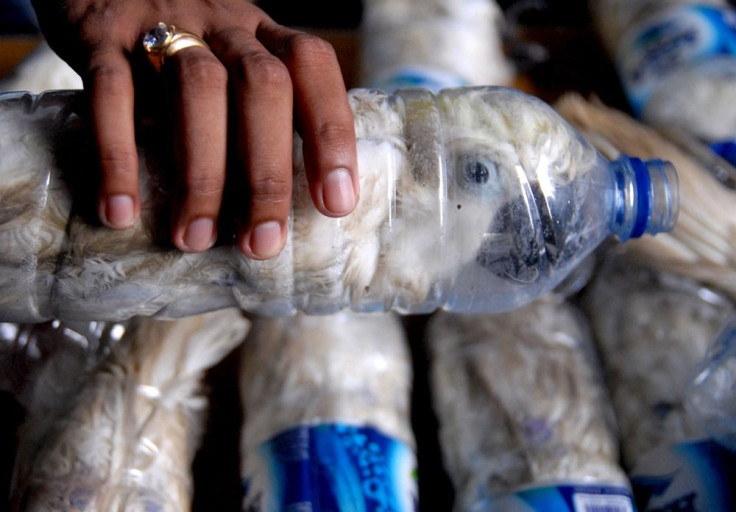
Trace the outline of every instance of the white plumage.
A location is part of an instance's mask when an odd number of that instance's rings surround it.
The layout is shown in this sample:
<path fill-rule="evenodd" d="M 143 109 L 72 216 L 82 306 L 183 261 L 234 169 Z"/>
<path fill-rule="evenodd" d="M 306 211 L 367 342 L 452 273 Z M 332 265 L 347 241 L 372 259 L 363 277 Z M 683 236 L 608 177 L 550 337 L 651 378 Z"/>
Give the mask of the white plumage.
<path fill-rule="evenodd" d="M 141 133 L 140 161 L 144 209 L 141 222 L 130 230 L 114 231 L 96 225 L 93 206 L 95 191 L 86 175 L 94 170 L 93 154 L 81 155 L 90 142 L 81 120 L 73 114 L 74 95 L 53 93 L 39 98 L 6 97 L 0 113 L 0 189 L 9 200 L 0 204 L 0 236 L 17 242 L 10 243 L 1 279 L 8 290 L 2 314 L 10 321 L 37 321 L 52 316 L 71 319 L 122 319 L 135 315 L 181 316 L 234 305 L 259 312 L 282 313 L 297 309 L 328 311 L 351 305 L 360 309 L 420 306 L 464 265 L 475 261 L 490 223 L 502 205 L 519 197 L 521 187 L 536 183 L 551 190 L 569 183 L 595 166 L 597 156 L 547 104 L 505 87 L 449 90 L 434 101 L 426 91 L 400 97 L 369 90 L 352 90 L 349 97 L 356 117 L 362 196 L 356 211 L 342 219 L 325 218 L 314 209 L 308 194 L 298 143 L 295 152 L 295 184 L 291 236 L 283 253 L 269 262 L 247 260 L 232 246 L 221 246 L 201 254 L 183 254 L 166 246 L 169 205 L 165 177 L 170 166 L 164 153 L 153 151 L 157 142 L 150 128 Z M 485 173 L 482 180 L 472 173 L 478 168 Z M 16 220 L 28 210 L 26 220 Z M 16 298 L 32 297 L 31 303 Z"/>
<path fill-rule="evenodd" d="M 25 91 L 38 94 L 50 90 L 74 90 L 83 88 L 83 83 L 81 77 L 49 47 L 48 43 L 42 41 L 13 69 L 10 75 L 0 80 L 0 92 L 17 91 Z"/>
<path fill-rule="evenodd" d="M 237 310 L 228 309 L 173 321 L 149 319 L 136 321 L 123 340 L 115 346 L 110 357 L 87 377 L 80 380 L 74 393 L 47 415 L 29 415 L 19 443 L 13 490 L 14 511 L 136 511 L 157 510 L 177 512 L 189 510 L 192 488 L 190 466 L 202 427 L 202 417 L 206 404 L 200 388 L 203 372 L 218 362 L 245 337 L 249 323 Z"/>
<path fill-rule="evenodd" d="M 702 417 L 688 405 L 688 394 L 710 347 L 725 321 L 733 314 L 733 304 L 723 296 L 688 278 L 633 264 L 629 259 L 611 256 L 600 269 L 586 294 L 586 304 L 600 351 L 620 430 L 623 460 L 627 470 L 631 470 L 644 455 L 660 447 L 666 447 L 704 435 Z"/>
<path fill-rule="evenodd" d="M 627 83 L 636 72 L 639 87 L 648 94 L 641 113 L 642 119 L 657 127 L 679 130 L 711 142 L 733 140 L 736 129 L 736 60 L 733 55 L 716 48 L 710 49 L 711 39 L 719 37 L 713 31 L 724 30 L 715 25 L 709 26 L 702 15 L 689 11 L 687 7 L 724 9 L 726 25 L 733 6 L 726 0 L 611 0 L 590 0 L 589 4 L 595 28 L 610 56 L 617 62 L 622 77 Z M 644 37 L 643 28 L 655 26 L 670 27 L 651 37 L 633 44 L 633 37 Z M 647 44 L 652 45 L 648 54 L 644 53 Z M 683 34 L 687 43 L 681 43 Z"/>
<path fill-rule="evenodd" d="M 371 87 L 396 86 L 396 79 L 408 86 L 413 78 L 421 78 L 421 85 L 447 87 L 463 85 L 510 85 L 513 75 L 512 65 L 503 50 L 503 12 L 494 0 L 368 0 L 363 3 L 361 67 L 360 85 Z"/>
<path fill-rule="evenodd" d="M 24 324 L 0 323 L 0 390 L 11 394 L 27 414 L 40 418 L 48 417 L 67 399 L 70 392 L 75 390 L 91 370 L 98 366 L 125 333 L 126 325 L 122 323 L 88 322 L 67 322 L 52 321 L 36 324 Z"/>
<path fill-rule="evenodd" d="M 348 312 L 340 312 L 334 315 L 316 316 L 297 315 L 283 318 L 257 318 L 242 349 L 239 379 L 244 418 L 241 436 L 241 473 L 249 488 L 244 508 L 267 495 L 267 490 L 274 483 L 267 481 L 270 470 L 259 455 L 261 446 L 278 434 L 298 426 L 314 426 L 322 424 L 338 424 L 373 428 L 414 450 L 415 443 L 410 420 L 410 398 L 412 371 L 407 341 L 400 322 L 391 314 L 360 315 Z M 265 502 L 260 503 L 264 510 L 270 510 Z"/>
<path fill-rule="evenodd" d="M 189 466 L 198 443 L 205 403 L 199 384 L 204 371 L 221 360 L 245 335 L 248 323 L 237 310 L 225 310 L 173 322 L 138 320 L 122 341 L 97 338 L 97 324 L 51 324 L 51 333 L 42 331 L 23 341 L 25 354 L 37 360 L 27 362 L 29 373 L 14 379 L 35 379 L 14 390 L 28 413 L 19 437 L 12 493 L 14 511 L 151 510 L 188 511 L 192 486 Z M 26 287 L 26 294 L 3 293 L 0 304 L 4 316 L 37 321 L 60 309 L 52 304 L 54 277 L 68 235 L 81 243 L 64 256 L 73 259 L 75 251 L 101 253 L 98 239 L 73 210 L 68 184 L 58 172 L 60 152 L 54 151 L 79 140 L 80 120 L 70 112 L 72 95 L 61 93 L 39 106 L 18 95 L 19 115 L 8 115 L 0 125 L 0 172 L 8 186 L 1 191 L 0 242 L 4 249 L 0 262 L 3 291 Z M 38 91 L 81 88 L 80 78 L 43 43 L 0 86 L 0 90 Z M 128 266 L 92 255 L 78 274 L 78 294 L 85 297 L 86 274 L 103 289 L 122 277 L 137 262 L 136 251 L 150 239 L 144 225 L 128 232 L 109 233 L 102 242 L 131 252 Z M 35 108 L 51 115 L 24 116 L 20 112 Z M 75 148 L 79 157 L 89 146 L 89 141 Z M 32 327 L 4 324 L 20 333 Z M 83 316 L 94 318 L 97 309 L 89 308 Z M 11 371 L 20 372 L 21 366 L 14 364 Z M 82 303 L 70 308 L 85 308 Z"/>
<path fill-rule="evenodd" d="M 593 341 L 586 322 L 579 311 L 559 297 L 550 296 L 513 312 L 494 315 L 435 314 L 427 328 L 433 400 L 440 425 L 439 433 L 444 463 L 456 489 L 456 511 L 487 510 L 505 495 L 528 488 L 570 484 L 628 487 L 626 476 L 618 464 L 617 440 L 611 407 L 593 347 Z"/>

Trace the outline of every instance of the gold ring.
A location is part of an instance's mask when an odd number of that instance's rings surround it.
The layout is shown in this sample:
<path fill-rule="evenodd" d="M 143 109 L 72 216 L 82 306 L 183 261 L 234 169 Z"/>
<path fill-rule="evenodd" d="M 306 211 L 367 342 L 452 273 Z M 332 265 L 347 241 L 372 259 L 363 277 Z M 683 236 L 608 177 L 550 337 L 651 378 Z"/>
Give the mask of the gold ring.
<path fill-rule="evenodd" d="M 186 48 L 197 46 L 205 48 L 209 50 L 209 47 L 204 40 L 194 34 L 171 25 L 159 22 L 157 26 L 150 30 L 143 36 L 142 43 L 143 47 L 147 54 L 150 61 L 157 71 L 164 65 L 165 59 Z"/>

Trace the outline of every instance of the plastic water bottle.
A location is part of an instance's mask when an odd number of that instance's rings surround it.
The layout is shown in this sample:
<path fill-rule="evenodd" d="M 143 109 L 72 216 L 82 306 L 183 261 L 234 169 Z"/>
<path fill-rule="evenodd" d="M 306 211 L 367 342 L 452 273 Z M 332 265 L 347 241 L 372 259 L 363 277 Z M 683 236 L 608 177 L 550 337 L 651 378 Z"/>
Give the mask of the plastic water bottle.
<path fill-rule="evenodd" d="M 203 387 L 204 374 L 243 341 L 250 323 L 239 310 L 229 309 L 167 322 L 146 318 L 129 324 L 124 335 L 97 365 L 81 365 L 71 352 L 63 348 L 49 357 L 49 365 L 70 365 L 78 374 L 63 376 L 62 371 L 35 373 L 30 377 L 38 379 L 35 391 L 56 398 L 39 397 L 34 400 L 16 437 L 16 453 L 8 511 L 15 512 L 37 510 L 73 510 L 82 511 L 103 510 L 191 511 L 193 479 L 190 469 L 206 422 L 207 401 Z M 70 333 L 57 332 L 54 337 L 63 345 Z"/>
<path fill-rule="evenodd" d="M 415 512 L 418 506 L 416 445 L 410 417 L 412 366 L 408 342 L 400 321 L 392 314 L 361 315 L 343 311 L 333 315 L 314 316 L 296 315 L 285 318 L 256 318 L 243 347 L 239 372 L 240 393 L 244 417 L 241 429 L 241 472 L 244 492 L 242 511 L 257 512 L 297 510 Z"/>
<path fill-rule="evenodd" d="M 521 511 L 534 512 L 633 511 L 632 493 L 625 473 L 619 464 L 618 439 L 612 410 L 595 352 L 588 322 L 578 309 L 557 295 L 549 295 L 525 307 L 508 313 L 487 315 L 437 314 L 430 319 L 426 335 L 429 352 L 432 400 L 439 424 L 439 439 L 443 462 L 455 490 L 454 512 Z"/>
<path fill-rule="evenodd" d="M 638 265 L 624 257 L 609 257 L 604 260 L 584 297 L 596 338 L 619 428 L 623 465 L 630 476 L 638 511 L 659 512 L 665 510 L 736 510 L 736 442 L 736 402 L 733 397 L 736 380 L 736 358 L 734 354 L 734 306 L 730 299 L 693 279 Z"/>
<path fill-rule="evenodd" d="M 629 158 L 607 161 L 544 101 L 505 87 L 451 88 L 435 94 L 423 89 L 406 89 L 392 93 L 356 88 L 349 96 L 355 117 L 362 197 L 355 211 L 343 219 L 323 217 L 312 205 L 304 173 L 300 140 L 295 136 L 294 166 L 295 182 L 289 239 L 280 255 L 268 261 L 253 261 L 240 254 L 225 231 L 219 245 L 204 253 L 190 254 L 176 251 L 167 240 L 173 185 L 166 178 L 175 176 L 164 133 L 154 123 L 142 125 L 139 139 L 143 205 L 142 220 L 131 230 L 115 231 L 98 226 L 94 211 L 96 163 L 90 133 L 79 115 L 78 93 L 16 94 L 0 96 L 0 234 L 4 250 L 0 257 L 0 321 L 32 322 L 50 318 L 116 320 L 138 315 L 177 317 L 230 306 L 265 315 L 330 313 L 345 308 L 366 312 L 393 310 L 403 313 L 422 313 L 442 309 L 466 312 L 493 312 L 514 309 L 550 291 L 604 240 L 612 236 L 622 240 L 672 229 L 678 212 L 677 176 L 670 163 Z"/>
<path fill-rule="evenodd" d="M 127 331 L 127 323 L 85 322 L 52 322 L 29 324 L 0 323 L 0 392 L 4 392 L 13 397 L 26 413 L 45 417 L 61 403 L 100 362 L 104 360 Z"/>
<path fill-rule="evenodd" d="M 596 0 L 589 2 L 594 21 L 604 46 L 614 60 L 623 86 L 635 114 L 652 125 L 674 132 L 678 135 L 685 134 L 707 144 L 714 151 L 732 164 L 736 164 L 736 10 L 725 0 L 704 0 L 696 1 L 674 0 Z"/>
<path fill-rule="evenodd" d="M 450 87 L 484 85 L 510 85 L 514 75 L 513 67 L 503 50 L 503 12 L 495 0 L 365 0 L 363 3 L 360 85 L 392 91 L 399 88 L 422 87 L 435 91 Z"/>

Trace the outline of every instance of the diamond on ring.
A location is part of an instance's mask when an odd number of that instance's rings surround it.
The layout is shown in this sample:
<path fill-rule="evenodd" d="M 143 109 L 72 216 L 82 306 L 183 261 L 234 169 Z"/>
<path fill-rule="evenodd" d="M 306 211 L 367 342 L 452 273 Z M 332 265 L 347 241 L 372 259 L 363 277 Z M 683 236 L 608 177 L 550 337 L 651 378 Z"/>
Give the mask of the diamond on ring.
<path fill-rule="evenodd" d="M 166 46 L 174 34 L 165 23 L 159 22 L 157 26 L 147 32 L 143 37 L 142 43 L 145 50 L 150 53 L 161 52 Z"/>
<path fill-rule="evenodd" d="M 159 22 L 157 26 L 145 33 L 140 43 L 148 56 L 149 60 L 156 70 L 159 71 L 167 58 L 171 57 L 178 52 L 187 48 L 196 47 L 204 48 L 209 50 L 207 43 L 200 37 L 194 34 L 163 22 Z"/>

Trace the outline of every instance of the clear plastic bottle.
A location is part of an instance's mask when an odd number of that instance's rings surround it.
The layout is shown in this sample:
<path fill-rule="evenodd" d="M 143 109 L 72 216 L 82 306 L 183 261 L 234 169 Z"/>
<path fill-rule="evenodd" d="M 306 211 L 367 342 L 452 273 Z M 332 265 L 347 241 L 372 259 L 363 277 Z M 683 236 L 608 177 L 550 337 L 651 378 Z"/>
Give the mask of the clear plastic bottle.
<path fill-rule="evenodd" d="M 702 141 L 731 163 L 736 163 L 736 10 L 725 0 L 593 0 L 589 2 L 594 21 L 604 46 L 614 60 L 622 83 L 634 113 L 650 124 L 673 132 L 680 137 L 683 133 Z"/>
<path fill-rule="evenodd" d="M 361 65 L 360 82 L 362 86 L 391 90 L 419 86 L 432 90 L 450 87 L 481 85 L 511 85 L 514 73 L 513 67 L 503 50 L 503 12 L 495 0 L 364 0 L 361 33 Z"/>
<path fill-rule="evenodd" d="M 28 324 L 0 323 L 0 392 L 8 392 L 29 415 L 46 416 L 59 405 L 80 382 L 107 357 L 126 332 L 127 323 L 88 322 L 60 322 L 56 320 L 42 323 Z"/>
<path fill-rule="evenodd" d="M 356 88 L 349 95 L 355 117 L 362 197 L 355 211 L 341 220 L 324 217 L 312 205 L 304 173 L 300 141 L 295 137 L 294 166 L 295 182 L 289 238 L 280 256 L 264 262 L 245 258 L 223 233 L 222 243 L 205 253 L 184 254 L 170 247 L 168 233 L 172 168 L 164 133 L 155 124 L 143 125 L 139 140 L 143 203 L 142 220 L 132 230 L 114 231 L 99 226 L 95 220 L 94 153 L 89 133 L 78 114 L 77 94 L 58 92 L 37 96 L 18 94 L 0 97 L 0 241 L 5 249 L 0 257 L 0 320 L 30 322 L 49 318 L 117 320 L 136 315 L 181 316 L 234 305 L 258 314 L 327 313 L 346 308 L 366 312 L 393 310 L 403 313 L 420 313 L 443 309 L 468 312 L 511 310 L 550 291 L 605 239 L 612 236 L 622 240 L 672 229 L 679 209 L 676 171 L 668 162 L 623 157 L 615 161 L 606 160 L 544 101 L 503 86 L 447 89 L 435 94 L 423 89 L 405 89 L 392 93 Z"/>
<path fill-rule="evenodd" d="M 206 420 L 207 399 L 203 390 L 203 375 L 242 342 L 251 324 L 239 310 L 229 309 L 172 321 L 144 318 L 130 323 L 123 338 L 112 347 L 108 357 L 86 372 L 76 363 L 80 373 L 73 384 L 69 378 L 56 380 L 56 384 L 67 392 L 52 391 L 57 401 L 46 406 L 39 400 L 30 408 L 17 437 L 17 449 L 9 502 L 11 511 L 85 512 L 98 511 L 190 511 L 193 490 L 193 478 L 190 469 Z M 68 354 L 63 362 L 76 364 Z M 37 373 L 35 378 L 54 377 Z"/>
<path fill-rule="evenodd" d="M 312 510 L 317 511 L 361 511 L 416 512 L 418 498 L 416 444 L 411 422 L 411 390 L 413 379 L 410 349 L 401 322 L 394 314 L 361 315 L 343 311 L 333 315 L 312 316 L 296 315 L 285 318 L 255 318 L 252 329 L 243 346 L 239 374 L 243 419 L 241 430 L 241 471 L 244 493 L 242 510 L 252 512 Z"/>
<path fill-rule="evenodd" d="M 734 387 L 736 380 L 736 365 L 732 345 L 734 305 L 730 299 L 690 278 L 642 266 L 611 251 L 599 267 L 584 296 L 584 302 L 592 324 L 619 428 L 623 465 L 631 479 L 638 510 L 642 512 L 681 511 L 690 510 L 717 511 L 736 510 L 736 465 Z"/>
<path fill-rule="evenodd" d="M 611 405 L 600 370 L 587 320 L 577 308 L 557 295 L 548 295 L 523 308 L 503 314 L 473 315 L 442 313 L 434 315 L 429 322 L 426 335 L 430 358 L 432 401 L 439 425 L 439 439 L 443 463 L 455 489 L 455 512 L 519 511 L 534 512 L 633 511 L 630 485 L 624 471 L 619 465 L 618 439 Z"/>

